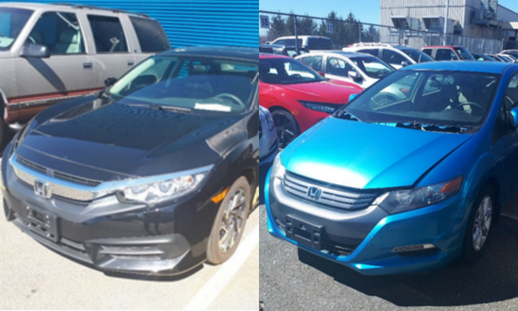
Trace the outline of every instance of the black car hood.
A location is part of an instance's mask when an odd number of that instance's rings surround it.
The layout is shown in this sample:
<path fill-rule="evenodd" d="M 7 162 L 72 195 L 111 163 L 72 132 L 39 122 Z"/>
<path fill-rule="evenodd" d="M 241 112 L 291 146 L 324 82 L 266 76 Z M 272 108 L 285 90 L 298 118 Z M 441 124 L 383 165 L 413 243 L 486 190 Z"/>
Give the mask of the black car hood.
<path fill-rule="evenodd" d="M 120 104 L 108 104 L 97 108 L 90 102 L 74 108 L 46 121 L 39 125 L 28 134 L 16 151 L 17 155 L 42 166 L 66 173 L 99 180 L 110 180 L 124 178 L 157 175 L 187 170 L 215 164 L 220 157 L 220 147 L 210 143 L 213 137 L 240 121 L 240 116 L 212 116 L 164 111 L 142 107 L 137 107 Z M 224 145 L 229 145 L 228 140 Z"/>

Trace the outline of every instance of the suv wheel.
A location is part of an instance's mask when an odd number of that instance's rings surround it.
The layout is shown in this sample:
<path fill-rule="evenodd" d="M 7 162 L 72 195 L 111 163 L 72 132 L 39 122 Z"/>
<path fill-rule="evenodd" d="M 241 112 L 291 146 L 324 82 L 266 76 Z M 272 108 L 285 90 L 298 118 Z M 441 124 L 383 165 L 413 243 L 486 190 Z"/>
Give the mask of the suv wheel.
<path fill-rule="evenodd" d="M 246 178 L 242 176 L 235 181 L 230 188 L 221 204 L 212 228 L 207 247 L 207 261 L 212 264 L 221 264 L 230 258 L 236 250 L 239 243 L 242 237 L 247 220 L 250 208 L 251 196 L 251 191 L 250 186 Z"/>
<path fill-rule="evenodd" d="M 484 186 L 478 194 L 471 211 L 466 228 L 461 257 L 461 261 L 468 263 L 472 263 L 481 258 L 486 248 L 487 242 L 492 224 L 496 214 L 494 194 L 492 188 L 488 186 Z"/>

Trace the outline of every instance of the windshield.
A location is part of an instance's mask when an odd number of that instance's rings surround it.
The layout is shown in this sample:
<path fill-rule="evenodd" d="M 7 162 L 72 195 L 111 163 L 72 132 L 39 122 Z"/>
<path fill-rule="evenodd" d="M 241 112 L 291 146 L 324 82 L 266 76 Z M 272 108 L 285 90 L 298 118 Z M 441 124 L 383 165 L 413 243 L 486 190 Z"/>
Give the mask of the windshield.
<path fill-rule="evenodd" d="M 336 115 L 352 115 L 363 122 L 376 123 L 392 126 L 399 126 L 410 123 L 416 125 L 418 129 L 423 129 L 425 125 L 474 127 L 482 125 L 492 106 L 492 100 L 498 83 L 499 75 L 484 73 L 441 71 L 420 71 L 404 70 L 396 72 L 375 84 L 358 95 L 349 105 L 345 105 Z M 343 113 L 344 108 L 348 114 Z"/>
<path fill-rule="evenodd" d="M 350 60 L 366 75 L 371 78 L 378 79 L 382 78 L 395 71 L 394 68 L 381 61 L 377 58 L 369 56 L 360 56 L 356 57 L 350 57 Z"/>
<path fill-rule="evenodd" d="M 30 17 L 34 11 L 29 10 L 13 8 L 8 8 L 2 7 L 0 10 L 0 51 L 5 50 L 9 50 Z"/>
<path fill-rule="evenodd" d="M 463 48 L 456 48 L 455 50 L 459 55 L 462 60 L 474 60 L 474 58 L 468 51 Z"/>
<path fill-rule="evenodd" d="M 416 63 L 429 62 L 433 61 L 433 59 L 431 57 L 424 53 L 418 50 L 410 49 L 402 49 L 401 51 L 403 52 L 415 61 Z"/>
<path fill-rule="evenodd" d="M 333 50 L 334 48 L 332 41 L 328 38 L 310 38 L 312 37 L 308 38 L 308 48 L 311 50 Z"/>
<path fill-rule="evenodd" d="M 110 89 L 108 94 L 114 101 L 122 104 L 158 106 L 168 108 L 179 108 L 185 111 L 208 111 L 229 113 L 240 112 L 248 109 L 251 105 L 255 95 L 257 87 L 258 66 L 257 62 L 213 57 L 191 56 L 173 56 L 163 55 L 149 58 L 129 72 Z"/>
<path fill-rule="evenodd" d="M 266 58 L 259 60 L 259 65 L 260 79 L 263 83 L 276 84 L 286 84 L 307 83 L 324 81 L 324 78 L 318 73 L 309 67 L 297 60 L 285 58 Z"/>

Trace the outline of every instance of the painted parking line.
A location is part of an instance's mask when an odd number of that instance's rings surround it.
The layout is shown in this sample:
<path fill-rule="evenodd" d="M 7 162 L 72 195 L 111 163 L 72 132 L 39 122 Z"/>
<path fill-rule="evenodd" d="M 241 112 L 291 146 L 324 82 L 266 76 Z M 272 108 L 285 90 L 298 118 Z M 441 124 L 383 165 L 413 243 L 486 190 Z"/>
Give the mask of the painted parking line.
<path fill-rule="evenodd" d="M 183 310 L 206 310 L 226 286 L 245 262 L 252 252 L 258 246 L 259 240 L 259 223 L 248 235 L 244 241 L 239 246 L 237 250 L 232 257 L 219 268 L 219 269 L 203 287 L 199 290 L 185 307 Z"/>

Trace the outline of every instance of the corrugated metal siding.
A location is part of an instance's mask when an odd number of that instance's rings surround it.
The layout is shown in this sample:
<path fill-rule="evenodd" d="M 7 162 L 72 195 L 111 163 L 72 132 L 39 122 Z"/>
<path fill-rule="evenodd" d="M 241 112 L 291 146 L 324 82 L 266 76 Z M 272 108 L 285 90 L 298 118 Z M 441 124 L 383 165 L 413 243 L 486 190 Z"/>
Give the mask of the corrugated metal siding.
<path fill-rule="evenodd" d="M 258 20 L 259 0 L 149 0 L 145 1 L 123 0 L 82 0 L 78 1 L 62 0 L 38 0 L 42 3 L 73 3 L 118 9 L 146 14 L 160 22 L 168 37 L 172 47 L 176 47 L 200 45 L 224 45 L 237 46 L 258 47 Z M 35 2 L 33 1 L 21 0 L 20 2 Z"/>

